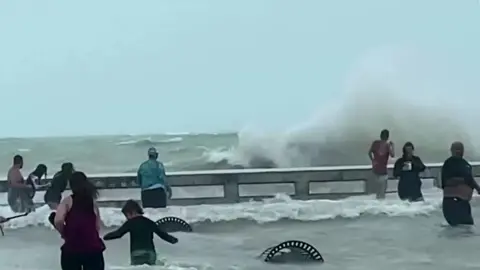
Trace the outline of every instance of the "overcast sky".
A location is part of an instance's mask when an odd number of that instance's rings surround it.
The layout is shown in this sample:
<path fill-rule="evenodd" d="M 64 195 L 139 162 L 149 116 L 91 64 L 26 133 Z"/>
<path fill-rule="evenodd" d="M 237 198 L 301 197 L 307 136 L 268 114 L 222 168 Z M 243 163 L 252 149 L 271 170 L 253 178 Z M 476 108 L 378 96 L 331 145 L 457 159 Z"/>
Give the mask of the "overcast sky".
<path fill-rule="evenodd" d="M 2 0 L 0 7 L 0 136 L 51 136 L 97 134 L 181 132 L 211 132 L 240 129 L 251 124 L 272 128 L 284 127 L 301 121 L 334 99 L 340 93 L 347 72 L 356 59 L 376 47 L 401 44 L 408 44 L 448 53 L 474 74 L 479 74 L 480 52 L 480 7 L 477 1 L 430 0 L 375 1 L 265 0 L 219 1 L 199 0 L 144 0 L 140 1 L 112 0 L 54 1 Z"/>

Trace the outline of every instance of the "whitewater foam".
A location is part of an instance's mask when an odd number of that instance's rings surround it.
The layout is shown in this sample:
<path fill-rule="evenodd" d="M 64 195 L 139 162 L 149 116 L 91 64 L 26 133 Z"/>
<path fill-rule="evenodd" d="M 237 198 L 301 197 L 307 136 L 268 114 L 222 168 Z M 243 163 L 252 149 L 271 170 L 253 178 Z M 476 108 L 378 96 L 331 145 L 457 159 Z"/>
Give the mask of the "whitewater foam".
<path fill-rule="evenodd" d="M 175 137 L 162 140 L 154 140 L 150 137 L 147 138 L 131 140 L 127 140 L 114 143 L 118 146 L 127 145 L 145 146 L 156 145 L 158 145 L 172 143 L 177 143 L 183 141 L 183 137 Z"/>
<path fill-rule="evenodd" d="M 417 48 L 405 47 L 382 47 L 365 52 L 353 66 L 346 77 L 344 90 L 332 104 L 323 104 L 314 117 L 296 126 L 287 128 L 281 132 L 270 133 L 259 127 L 252 127 L 242 130 L 238 135 L 238 145 L 233 148 L 228 147 L 212 149 L 206 153 L 207 162 L 220 163 L 246 167 L 297 167 L 365 164 L 369 162 L 366 153 L 372 141 L 379 137 L 380 130 L 387 128 L 391 131 L 391 137 L 399 154 L 404 143 L 410 141 L 414 143 L 416 151 L 425 162 L 441 162 L 447 158 L 449 145 L 454 141 L 461 140 L 466 145 L 467 159 L 476 160 L 480 158 L 476 148 L 480 146 L 476 127 L 470 123 L 472 117 L 479 114 L 477 107 L 470 98 L 472 89 L 468 89 L 465 84 L 461 89 L 452 89 L 453 75 L 446 75 L 439 71 L 442 64 L 436 61 L 434 65 L 430 58 L 444 59 L 440 57 L 429 57 Z"/>
<path fill-rule="evenodd" d="M 438 209 L 441 202 L 441 193 L 433 189 L 425 193 L 426 201 L 415 203 L 402 202 L 397 199 L 395 194 L 390 194 L 386 200 L 380 201 L 368 196 L 351 197 L 343 200 L 312 200 L 306 201 L 292 200 L 286 195 L 279 194 L 273 198 L 260 201 L 254 201 L 242 203 L 225 205 L 171 206 L 165 209 L 145 209 L 145 215 L 155 221 L 166 216 L 176 216 L 192 224 L 205 223 L 228 222 L 247 220 L 259 223 L 269 223 L 287 219 L 301 221 L 318 221 L 339 218 L 355 218 L 365 215 L 405 216 L 428 215 Z M 28 226 L 40 226 L 51 227 L 47 218 L 50 210 L 46 205 L 26 217 L 15 219 L 5 224 L 5 228 L 10 229 L 22 228 Z M 125 221 L 124 216 L 119 208 L 100 208 L 103 224 L 108 227 L 119 226 Z M 15 214 L 7 207 L 0 207 L 0 215 L 7 217 Z"/>

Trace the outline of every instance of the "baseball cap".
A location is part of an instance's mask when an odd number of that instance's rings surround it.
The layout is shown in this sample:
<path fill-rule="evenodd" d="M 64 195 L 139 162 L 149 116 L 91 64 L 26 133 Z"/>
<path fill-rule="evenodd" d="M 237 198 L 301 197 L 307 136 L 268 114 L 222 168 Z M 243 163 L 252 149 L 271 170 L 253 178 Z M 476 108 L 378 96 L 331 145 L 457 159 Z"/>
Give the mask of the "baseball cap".
<path fill-rule="evenodd" d="M 158 155 L 158 153 L 155 147 L 150 147 L 148 150 L 148 154 L 149 156 L 154 155 Z"/>

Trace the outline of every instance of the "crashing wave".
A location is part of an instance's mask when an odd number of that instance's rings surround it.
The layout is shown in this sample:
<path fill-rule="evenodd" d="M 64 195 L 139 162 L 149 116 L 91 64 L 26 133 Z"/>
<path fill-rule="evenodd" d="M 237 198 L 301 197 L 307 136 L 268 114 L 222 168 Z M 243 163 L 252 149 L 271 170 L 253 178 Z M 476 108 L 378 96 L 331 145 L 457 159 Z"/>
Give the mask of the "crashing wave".
<path fill-rule="evenodd" d="M 400 201 L 396 198 L 396 194 L 391 194 L 387 200 L 380 201 L 368 196 L 353 197 L 341 200 L 318 200 L 304 201 L 292 200 L 286 195 L 279 195 L 270 199 L 227 205 L 206 205 L 180 206 L 171 206 L 166 209 L 145 209 L 145 215 L 153 220 L 158 220 L 164 217 L 172 216 L 177 217 L 196 227 L 196 231 L 202 230 L 202 225 L 209 226 L 216 223 L 248 221 L 259 223 L 266 223 L 277 222 L 287 219 L 291 220 L 312 222 L 340 218 L 357 218 L 370 215 L 381 215 L 390 217 L 401 216 L 429 215 L 438 210 L 441 204 L 441 195 L 438 190 L 425 193 L 426 202 L 409 203 Z M 51 227 L 48 220 L 50 210 L 46 205 L 25 217 L 13 220 L 5 224 L 5 228 L 9 229 L 30 226 L 42 226 Z M 108 227 L 119 226 L 126 220 L 119 208 L 100 208 L 103 224 Z M 0 215 L 6 217 L 16 215 L 6 206 L 1 206 Z"/>

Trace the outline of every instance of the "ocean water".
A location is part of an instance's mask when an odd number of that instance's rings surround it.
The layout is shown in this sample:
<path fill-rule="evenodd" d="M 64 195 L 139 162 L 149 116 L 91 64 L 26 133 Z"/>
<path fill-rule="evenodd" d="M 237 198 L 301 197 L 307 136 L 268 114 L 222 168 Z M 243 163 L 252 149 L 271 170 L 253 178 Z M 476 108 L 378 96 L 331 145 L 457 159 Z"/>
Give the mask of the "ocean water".
<path fill-rule="evenodd" d="M 376 135 L 357 137 L 355 141 L 332 141 L 321 137 L 306 139 L 301 136 L 313 136 L 314 131 L 297 132 L 295 136 L 290 133 L 276 136 L 285 136 L 285 141 L 279 142 L 271 139 L 270 135 L 257 136 L 247 132 L 210 134 L 186 134 L 134 135 L 99 136 L 43 138 L 0 138 L 0 174 L 5 176 L 15 154 L 23 155 L 25 161 L 24 174 L 31 172 L 40 163 L 47 164 L 50 175 L 59 170 L 62 162 L 73 162 L 77 169 L 85 171 L 89 174 L 128 173 L 136 172 L 139 164 L 145 160 L 147 149 L 152 146 L 156 147 L 168 171 L 181 171 L 210 169 L 292 167 L 362 165 L 368 164 L 367 151 L 372 140 L 376 139 Z M 415 141 L 417 152 L 425 162 L 443 162 L 448 156 L 449 143 L 462 136 L 447 134 L 452 139 L 444 139 L 437 135 L 434 140 L 443 140 L 443 144 L 433 144 L 432 139 L 426 138 Z M 480 160 L 475 151 L 467 139 L 467 157 L 473 160 Z M 405 139 L 396 139 L 400 136 L 393 135 L 393 141 L 397 142 L 396 149 L 399 153 Z"/>
<path fill-rule="evenodd" d="M 306 57 L 322 67 L 316 70 L 287 58 L 301 59 L 290 48 L 282 54 L 288 57 L 280 62 L 272 61 L 251 55 L 249 65 L 258 66 L 260 70 L 248 70 L 253 76 L 251 81 L 241 72 L 225 86 L 245 81 L 251 93 L 239 93 L 256 102 L 261 99 L 274 100 L 282 91 L 288 91 L 288 96 L 299 100 L 324 99 L 323 95 L 296 94 L 299 88 L 309 88 L 313 91 L 326 92 L 325 100 L 320 100 L 311 117 L 274 131 L 256 125 L 229 133 L 181 133 L 35 138 L 0 138 L 0 174 L 5 175 L 15 154 L 23 154 L 25 161 L 24 175 L 41 163 L 48 165 L 50 176 L 60 168 L 61 163 L 68 161 L 88 174 L 133 173 L 146 157 L 147 148 L 155 145 L 168 171 L 238 168 L 296 167 L 368 164 L 367 151 L 372 141 L 378 138 L 381 129 L 388 128 L 398 154 L 406 141 L 414 142 L 417 154 L 426 162 L 441 162 L 448 157 L 449 144 L 458 139 L 464 142 L 468 160 L 480 161 L 480 138 L 476 123 L 480 112 L 474 95 L 478 88 L 478 80 L 468 80 L 454 73 L 474 73 L 475 68 L 453 65 L 443 53 L 434 55 L 438 48 L 434 42 L 425 48 L 390 43 L 416 40 L 398 38 L 392 25 L 391 36 L 382 44 L 372 44 L 353 53 L 341 50 L 335 55 L 329 48 L 324 54 L 333 55 L 333 62 L 313 54 Z M 479 269 L 480 263 L 476 259 L 479 236 L 475 230 L 445 228 L 440 209 L 441 193 L 430 186 L 425 186 L 426 201 L 419 203 L 400 202 L 393 193 L 385 201 L 378 201 L 370 196 L 353 197 L 341 200 L 294 201 L 281 194 L 265 201 L 223 205 L 172 206 L 163 210 L 148 210 L 146 214 L 155 220 L 165 216 L 177 216 L 192 224 L 195 233 L 175 233 L 181 241 L 175 246 L 156 240 L 161 265 L 151 268 L 174 270 L 238 270 L 301 269 L 364 270 L 403 269 L 408 270 Z M 5 269 L 40 270 L 58 269 L 60 238 L 47 221 L 50 210 L 42 206 L 36 212 L 5 224 L 6 235 L 0 238 L 0 265 Z M 267 265 L 255 257 L 267 248 L 289 239 L 303 240 L 315 246 L 327 261 L 322 265 Z M 26 91 L 16 87 L 17 83 L 32 82 L 31 89 L 48 98 L 47 105 L 55 101 L 45 92 L 60 82 L 55 75 L 52 82 L 40 73 L 42 65 L 26 65 L 22 57 L 14 63 L 36 68 L 32 76 L 19 72 L 21 77 L 5 76 L 13 80 L 4 89 L 18 89 L 5 94 Z M 108 242 L 106 253 L 107 269 L 145 269 L 128 265 L 128 236 L 124 239 Z M 292 67 L 302 75 L 288 74 L 292 81 L 286 84 L 275 75 L 271 79 L 289 86 L 287 90 L 269 87 L 270 95 L 254 95 L 267 85 L 267 72 L 272 63 Z M 61 87 L 87 99 L 92 99 L 87 90 L 98 91 L 99 83 L 84 85 L 90 74 L 78 74 L 79 81 L 72 80 Z M 124 218 L 119 209 L 102 208 L 103 234 L 122 224 Z M 138 198 L 138 190 L 102 191 L 101 199 L 117 199 Z M 278 35 L 303 45 L 310 45 L 314 51 L 325 50 L 300 35 L 285 32 L 282 27 Z M 343 48 L 345 44 L 360 44 L 361 29 L 343 44 L 337 42 L 338 32 L 331 40 L 334 47 Z M 121 75 L 107 76 L 113 70 L 100 68 L 96 77 L 118 82 Z M 431 28 L 420 36 L 425 37 L 437 32 L 451 41 L 464 39 Z M 4 192 L 0 197 L 0 216 L 14 215 L 7 206 Z M 113 92 L 120 99 L 125 88 L 107 87 L 103 89 L 109 92 L 107 102 L 111 102 Z M 312 79 L 323 81 L 333 75 L 323 70 L 341 70 L 331 84 L 315 83 Z M 213 76 L 197 89 L 216 87 L 217 73 L 208 70 Z M 320 42 L 325 44 L 325 35 L 297 28 L 308 37 L 320 37 Z M 137 80 L 145 82 L 144 88 L 165 89 L 141 76 Z M 157 9 L 149 8 L 140 14 L 159 18 Z M 159 125 L 152 130 L 165 131 L 161 120 L 170 115 L 158 115 Z M 199 100 L 200 106 L 214 106 L 218 97 L 210 96 L 210 105 Z M 254 49 L 263 54 L 272 50 L 272 45 Z M 473 203 L 477 221 L 479 200 L 477 196 Z M 49 10 L 45 14 L 53 17 L 52 5 L 41 5 Z M 285 106 L 284 114 L 297 110 L 294 106 Z M 310 17 L 318 17 L 318 9 L 303 9 L 312 11 Z M 173 76 L 159 81 L 173 80 L 176 86 L 179 81 Z M 341 64 L 340 56 L 354 57 Z M 180 115 L 190 116 L 182 109 L 173 113 Z M 268 114 L 280 121 L 285 115 Z M 135 83 L 126 87 L 132 89 L 143 87 Z M 106 45 L 105 55 L 110 55 L 112 48 Z M 152 61 L 165 64 L 160 58 L 151 57 Z M 118 2 L 106 11 L 118 10 Z M 49 58 L 47 54 L 34 52 L 34 55 Z M 446 51 L 464 49 L 447 46 Z M 77 73 L 65 65 L 66 73 Z M 280 3 L 274 2 L 275 9 L 267 8 L 271 14 Z M 222 55 L 232 66 L 238 64 Z M 257 11 L 242 2 L 243 8 Z M 197 85 L 183 86 L 194 91 Z M 289 11 L 279 16 L 283 22 Z M 35 201 L 41 201 L 42 193 L 38 193 Z M 56 117 L 44 120 L 58 123 Z M 234 12 L 244 16 L 240 9 L 235 8 Z M 431 52 L 432 62 L 424 56 Z M 230 31 L 241 40 L 243 35 Z M 142 27 L 134 27 L 136 36 Z M 80 37 L 80 29 L 71 32 Z M 446 67 L 442 73 L 436 69 L 441 66 Z M 287 43 L 273 41 L 274 46 Z M 172 12 L 177 18 L 183 12 Z M 67 12 L 57 12 L 70 18 Z M 214 18 L 216 14 L 210 14 L 205 18 Z M 13 49 L 18 47 L 13 38 Z M 129 63 L 124 66 L 139 68 Z M 430 14 L 430 5 L 424 12 Z M 268 19 L 274 27 L 276 21 Z M 330 20 L 327 25 L 337 25 Z M 128 47 L 128 54 L 135 53 Z"/>
<path fill-rule="evenodd" d="M 194 233 L 174 233 L 179 239 L 179 244 L 171 245 L 156 239 L 156 245 L 159 256 L 159 265 L 151 269 L 187 270 L 212 269 L 224 270 L 233 269 L 319 269 L 317 264 L 287 265 L 269 265 L 256 258 L 264 249 L 286 240 L 303 240 L 315 246 L 325 258 L 325 263 L 320 267 L 324 269 L 445 269 L 472 269 L 480 267 L 475 255 L 479 234 L 473 229 L 445 227 L 440 209 L 441 195 L 436 189 L 426 189 L 426 202 L 414 203 L 400 202 L 393 193 L 383 201 L 378 201 L 369 196 L 356 197 L 335 201 L 294 201 L 282 195 L 260 202 L 253 202 L 230 205 L 204 205 L 181 207 L 174 206 L 160 210 L 147 209 L 146 215 L 154 220 L 171 215 L 186 219 L 193 227 Z M 58 269 L 60 238 L 48 223 L 47 218 L 50 209 L 43 207 L 27 216 L 10 221 L 5 226 L 5 236 L 0 238 L 0 253 L 1 265 L 6 269 L 45 270 Z M 150 269 L 146 267 L 130 267 L 129 263 L 127 238 L 107 242 L 106 259 L 108 269 Z M 102 234 L 121 224 L 125 220 L 119 209 L 101 208 L 101 214 L 104 225 Z M 13 215 L 7 207 L 0 207 L 0 215 L 8 216 Z M 475 209 L 480 203 L 477 197 L 473 201 L 475 216 L 477 220 L 480 215 Z"/>

